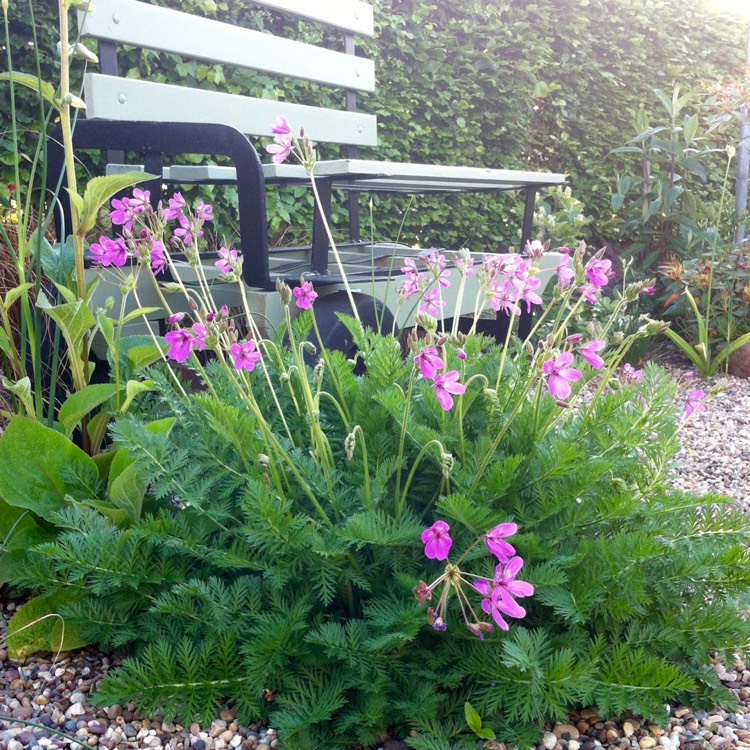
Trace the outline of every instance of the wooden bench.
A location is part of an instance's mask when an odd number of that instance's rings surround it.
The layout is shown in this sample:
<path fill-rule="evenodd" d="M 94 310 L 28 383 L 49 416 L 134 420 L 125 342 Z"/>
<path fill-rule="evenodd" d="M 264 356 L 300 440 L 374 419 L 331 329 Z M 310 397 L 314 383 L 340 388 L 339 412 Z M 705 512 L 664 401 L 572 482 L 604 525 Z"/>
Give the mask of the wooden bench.
<path fill-rule="evenodd" d="M 107 149 L 110 163 L 123 164 L 125 152 L 138 152 L 144 169 L 174 183 L 228 183 L 237 185 L 244 280 L 254 288 L 273 289 L 277 277 L 299 280 L 301 271 L 313 276 L 318 284 L 339 278 L 328 270 L 328 243 L 318 211 L 315 216 L 311 248 L 269 252 L 265 234 L 264 184 L 302 184 L 308 179 L 301 167 L 293 164 L 260 164 L 256 150 L 244 136 L 269 136 L 272 123 L 280 114 L 296 127 L 302 126 L 313 141 L 341 145 L 343 158 L 320 162 L 315 168 L 324 211 L 329 212 L 333 188 L 349 189 L 350 238 L 347 274 L 379 274 L 387 269 L 372 269 L 370 244 L 361 242 L 358 217 L 358 192 L 436 193 L 525 191 L 525 211 L 520 244 L 531 238 L 533 209 L 537 188 L 564 183 L 565 175 L 475 167 L 389 163 L 359 159 L 359 148 L 377 145 L 377 124 L 375 116 L 357 111 L 357 93 L 375 90 L 374 62 L 355 53 L 356 38 L 374 36 L 373 6 L 359 0 L 261 0 L 256 4 L 337 30 L 342 38 L 340 52 L 150 4 L 141 0 L 97 0 L 94 13 L 79 13 L 80 36 L 98 39 L 100 72 L 85 74 L 86 120 L 78 122 L 73 139 L 77 148 Z M 184 58 L 260 71 L 264 74 L 312 81 L 340 92 L 341 109 L 332 109 L 123 77 L 119 74 L 118 49 L 125 45 L 177 54 Z M 182 153 L 229 156 L 232 165 L 177 166 L 165 163 L 165 156 Z M 161 196 L 161 181 L 157 181 L 151 194 L 156 200 Z M 51 153 L 53 163 L 61 155 Z"/>

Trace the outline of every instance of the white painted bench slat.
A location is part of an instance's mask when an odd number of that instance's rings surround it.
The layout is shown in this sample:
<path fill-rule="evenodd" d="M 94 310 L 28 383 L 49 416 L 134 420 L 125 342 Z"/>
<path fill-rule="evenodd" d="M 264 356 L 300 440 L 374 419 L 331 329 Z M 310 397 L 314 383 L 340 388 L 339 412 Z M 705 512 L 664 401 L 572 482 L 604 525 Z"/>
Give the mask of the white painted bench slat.
<path fill-rule="evenodd" d="M 255 0 L 260 4 L 267 7 L 292 13 L 298 16 L 325 23 L 332 26 L 361 35 L 374 36 L 373 7 L 368 3 L 357 0 L 325 0 L 321 2 L 311 2 L 311 0 Z"/>
<path fill-rule="evenodd" d="M 566 180 L 565 174 L 551 173 L 538 173 L 515 170 L 480 168 L 369 161 L 365 160 L 332 160 L 318 162 L 314 172 L 319 178 L 331 177 L 334 186 L 352 190 L 412 193 L 417 192 L 448 192 L 501 191 L 522 188 L 529 185 L 563 185 Z M 213 165 L 174 165 L 164 168 L 163 176 L 165 180 L 177 183 L 199 183 L 208 182 L 231 183 L 236 182 L 236 170 L 232 167 Z M 268 183 L 309 183 L 307 172 L 301 165 L 289 164 L 263 164 L 264 177 Z M 108 174 L 127 170 L 121 165 L 108 165 Z"/>
<path fill-rule="evenodd" d="M 183 55 L 192 59 L 237 66 L 353 90 L 373 91 L 375 87 L 374 61 L 232 25 L 133 0 L 98 0 L 94 13 L 79 13 L 79 25 L 82 36 L 92 36 L 100 39 Z M 325 7 L 321 2 L 315 7 Z"/>
<path fill-rule="evenodd" d="M 292 124 L 303 123 L 306 131 L 314 141 L 369 146 L 377 145 L 377 124 L 375 115 L 322 109 L 317 107 L 235 95 L 99 74 L 86 74 L 84 81 L 84 96 L 87 103 L 86 118 L 94 118 L 131 121 L 155 121 L 201 123 L 217 123 L 231 126 L 248 135 L 270 135 L 270 128 L 278 115 L 285 116 Z"/>

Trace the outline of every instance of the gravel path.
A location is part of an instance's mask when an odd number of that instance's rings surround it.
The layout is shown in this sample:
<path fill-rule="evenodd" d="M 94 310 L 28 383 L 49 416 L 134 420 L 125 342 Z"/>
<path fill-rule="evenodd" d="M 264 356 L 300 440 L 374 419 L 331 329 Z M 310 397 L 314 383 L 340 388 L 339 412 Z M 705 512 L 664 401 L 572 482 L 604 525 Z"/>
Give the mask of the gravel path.
<path fill-rule="evenodd" d="M 681 433 L 682 450 L 679 455 L 673 481 L 676 488 L 700 494 L 714 493 L 728 496 L 750 513 L 750 380 L 731 376 L 710 378 L 706 380 L 689 376 L 689 369 L 671 367 L 671 371 L 680 383 L 682 401 L 686 399 L 689 392 L 699 389 L 708 394 L 713 390 L 720 391 L 703 401 L 707 411 L 693 414 L 687 421 Z"/>
<path fill-rule="evenodd" d="M 237 726 L 232 710 L 224 710 L 210 726 L 169 724 L 157 718 L 142 718 L 129 706 L 112 706 L 102 710 L 89 705 L 89 696 L 105 673 L 119 662 L 89 649 L 60 656 L 54 664 L 46 657 L 30 657 L 22 666 L 8 661 L 7 652 L 0 646 L 0 750 L 85 750 L 86 746 L 118 750 L 269 750 L 277 748 L 297 750 L 280 743 L 274 730 L 257 725 Z M 714 666 L 721 680 L 739 697 L 737 711 L 710 713 L 672 706 L 668 725 L 664 730 L 626 715 L 617 721 L 603 721 L 592 708 L 571 715 L 567 724 L 548 725 L 537 750 L 702 750 L 727 750 L 750 747 L 750 670 L 740 660 L 729 670 L 717 662 Z M 707 381 L 689 377 L 687 368 L 669 367 L 681 385 L 680 400 L 684 403 L 688 393 L 699 388 L 707 392 L 720 386 L 725 389 L 705 401 L 706 412 L 694 414 L 682 428 L 682 448 L 673 477 L 674 487 L 693 492 L 728 495 L 750 513 L 750 380 L 713 378 Z M 0 645 L 4 635 L 4 622 L 11 616 L 16 605 L 0 602 Z M 384 740 L 378 750 L 408 750 L 407 746 L 395 740 Z M 501 743 L 486 743 L 487 750 L 510 750 Z M 36 728 L 18 723 L 18 718 L 36 722 Z M 63 732 L 69 740 L 51 734 L 50 728 Z"/>

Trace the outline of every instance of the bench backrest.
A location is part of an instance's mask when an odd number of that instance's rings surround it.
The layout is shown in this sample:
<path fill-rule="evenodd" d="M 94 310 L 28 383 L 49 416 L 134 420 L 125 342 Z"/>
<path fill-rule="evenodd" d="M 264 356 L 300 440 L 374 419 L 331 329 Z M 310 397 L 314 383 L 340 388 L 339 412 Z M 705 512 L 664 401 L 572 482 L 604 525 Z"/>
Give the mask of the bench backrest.
<path fill-rule="evenodd" d="M 312 140 L 354 146 L 371 146 L 377 143 L 376 117 L 356 112 L 356 92 L 375 90 L 374 62 L 354 54 L 354 35 L 373 36 L 373 7 L 360 0 L 261 0 L 256 4 L 339 29 L 344 38 L 341 52 L 202 17 L 136 0 L 97 0 L 93 13 L 78 13 L 81 36 L 99 39 L 100 73 L 87 73 L 84 82 L 84 96 L 87 106 L 86 117 L 117 120 L 217 123 L 233 126 L 247 135 L 267 136 L 276 117 L 282 115 L 295 125 L 303 125 Z M 118 76 L 116 53 L 118 44 L 177 54 L 189 59 L 207 61 L 269 74 L 316 82 L 342 91 L 342 109 L 334 109 L 276 101 L 177 85 L 157 83 Z"/>

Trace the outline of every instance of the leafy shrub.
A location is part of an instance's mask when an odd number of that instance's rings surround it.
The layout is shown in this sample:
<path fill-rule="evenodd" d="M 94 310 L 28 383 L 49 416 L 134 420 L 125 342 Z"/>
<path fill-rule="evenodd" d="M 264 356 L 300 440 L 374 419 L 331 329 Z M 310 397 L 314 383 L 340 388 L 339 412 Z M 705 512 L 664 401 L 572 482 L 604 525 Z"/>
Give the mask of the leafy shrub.
<path fill-rule="evenodd" d="M 436 333 L 437 321 L 422 314 L 425 338 L 410 337 L 411 356 L 405 359 L 394 336 L 376 334 L 347 319 L 365 373 L 337 351 L 323 351 L 313 370 L 301 359 L 315 333 L 315 295 L 309 283 L 279 290 L 287 307 L 294 295 L 305 312 L 286 328 L 291 346 L 238 336 L 228 310 L 199 307 L 194 323 L 166 334 L 170 357 L 196 369 L 205 388 L 191 394 L 171 369 L 152 372 L 158 394 L 142 418 L 174 418 L 171 432 L 154 432 L 131 413 L 112 428 L 113 438 L 153 494 L 156 505 L 129 526 L 117 525 L 83 497 L 51 513 L 60 535 L 31 548 L 24 568 L 14 570 L 12 582 L 50 600 L 83 640 L 130 651 L 131 659 L 104 681 L 96 700 L 104 704 L 137 698 L 140 711 L 209 719 L 225 698 L 236 704 L 240 720 L 266 718 L 278 728 L 284 745 L 297 750 L 371 744 L 387 726 L 404 734 L 416 750 L 474 747 L 462 715 L 468 700 L 483 719 L 479 728 L 517 745 L 532 744 L 543 721 L 565 717 L 572 707 L 592 704 L 608 715 L 629 711 L 663 721 L 665 700 L 708 706 L 733 700 L 706 662 L 710 652 L 731 653 L 749 634 L 739 601 L 750 583 L 747 519 L 718 497 L 696 498 L 669 489 L 666 473 L 678 449 L 674 383 L 654 366 L 634 378 L 617 379 L 616 370 L 639 331 L 599 357 L 598 341 L 577 348 L 590 367 L 570 368 L 580 339 L 567 336 L 567 322 L 606 280 L 610 263 L 596 256 L 584 265 L 582 247 L 573 258 L 572 278 L 561 273 L 553 308 L 542 317 L 558 321 L 544 341 L 493 343 L 481 336 Z M 488 581 L 498 574 L 477 542 L 497 524 L 516 523 L 515 549 L 526 561 L 523 578 L 536 588 L 523 619 L 492 633 L 452 597 L 424 613 L 425 587 L 441 570 L 423 555 L 420 534 L 437 520 L 449 521 L 455 545 L 474 574 Z M 525 279 L 515 294 L 536 289 L 528 262 L 515 257 L 508 268 Z M 497 273 L 488 290 L 503 291 L 497 259 L 487 258 L 477 274 Z M 127 239 L 146 267 L 154 260 L 139 234 Z M 444 258 L 430 256 L 431 285 L 443 279 Z M 237 277 L 239 259 L 226 249 L 220 263 Z M 424 274 L 409 270 L 407 277 L 428 300 Z M 87 592 L 87 597 L 60 602 L 60 592 Z M 217 356 L 205 364 L 195 354 L 204 346 Z M 590 399 L 577 398 L 583 383 L 596 390 Z M 636 298 L 644 284 L 628 287 L 624 300 Z M 451 577 L 456 558 L 448 558 L 444 574 Z M 467 594 L 480 612 L 476 590 Z"/>

